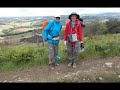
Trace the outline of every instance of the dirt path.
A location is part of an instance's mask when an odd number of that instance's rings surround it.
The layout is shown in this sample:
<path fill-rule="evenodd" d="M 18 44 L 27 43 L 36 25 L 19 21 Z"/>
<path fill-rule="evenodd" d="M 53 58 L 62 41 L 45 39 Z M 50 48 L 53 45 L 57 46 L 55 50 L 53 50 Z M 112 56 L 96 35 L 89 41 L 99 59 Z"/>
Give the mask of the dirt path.
<path fill-rule="evenodd" d="M 56 66 L 55 70 L 50 71 L 47 66 L 34 68 L 26 69 L 21 71 L 17 71 L 5 72 L 0 73 L 0 82 L 120 82 L 120 57 L 113 57 L 115 58 L 110 58 L 95 60 L 83 60 L 78 62 L 78 66 L 79 65 L 76 69 L 74 69 L 71 67 L 69 67 L 65 64 L 60 64 L 57 68 Z"/>

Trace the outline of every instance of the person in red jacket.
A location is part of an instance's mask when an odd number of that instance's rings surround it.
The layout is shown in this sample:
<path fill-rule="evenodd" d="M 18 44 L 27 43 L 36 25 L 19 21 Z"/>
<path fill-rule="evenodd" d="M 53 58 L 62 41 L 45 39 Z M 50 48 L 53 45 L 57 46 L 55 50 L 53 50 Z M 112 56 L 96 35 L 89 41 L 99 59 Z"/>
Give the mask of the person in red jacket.
<path fill-rule="evenodd" d="M 80 44 L 81 43 L 83 43 L 82 38 L 82 28 L 80 20 L 78 20 L 80 16 L 75 12 L 74 12 L 70 14 L 68 18 L 71 20 L 66 24 L 66 27 L 64 31 L 64 44 L 67 45 L 68 60 L 68 66 L 73 66 L 73 68 L 76 68 L 77 65 L 78 55 L 79 52 L 78 52 Z"/>

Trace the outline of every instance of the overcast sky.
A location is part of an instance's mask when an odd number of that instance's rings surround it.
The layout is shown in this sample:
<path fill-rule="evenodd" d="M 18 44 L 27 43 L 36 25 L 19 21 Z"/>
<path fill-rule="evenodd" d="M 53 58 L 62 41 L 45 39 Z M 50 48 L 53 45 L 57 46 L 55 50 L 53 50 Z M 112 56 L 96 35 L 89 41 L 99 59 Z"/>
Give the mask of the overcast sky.
<path fill-rule="evenodd" d="M 45 8 L 0 8 L 0 17 L 6 16 L 4 17 L 9 16 L 53 16 L 57 14 L 58 15 L 68 15 L 72 12 L 76 12 L 81 15 L 84 14 L 95 14 L 99 13 L 112 12 L 120 12 L 120 8 L 72 8 L 74 7 L 70 8 L 50 8 L 52 7 L 48 8 L 49 7 Z"/>

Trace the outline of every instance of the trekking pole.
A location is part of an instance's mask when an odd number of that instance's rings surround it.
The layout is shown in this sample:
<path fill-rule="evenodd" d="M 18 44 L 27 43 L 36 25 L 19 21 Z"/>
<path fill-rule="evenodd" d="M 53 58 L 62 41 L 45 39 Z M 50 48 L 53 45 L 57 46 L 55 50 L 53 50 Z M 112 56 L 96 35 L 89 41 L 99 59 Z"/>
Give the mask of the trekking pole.
<path fill-rule="evenodd" d="M 44 42 L 43 35 L 41 33 L 39 36 L 42 40 L 42 46 L 44 46 Z"/>
<path fill-rule="evenodd" d="M 42 46 L 45 46 L 45 43 L 43 37 L 41 35 L 42 43 L 43 43 Z"/>
<path fill-rule="evenodd" d="M 35 31 L 34 29 L 33 34 L 34 34 L 33 37 L 33 43 L 35 43 L 36 36 Z"/>
<path fill-rule="evenodd" d="M 36 32 L 36 30 L 34 33 L 34 44 L 37 39 Z"/>
<path fill-rule="evenodd" d="M 36 31 L 36 35 L 37 39 L 36 37 L 38 47 L 40 48 L 39 37 L 39 35 Z"/>

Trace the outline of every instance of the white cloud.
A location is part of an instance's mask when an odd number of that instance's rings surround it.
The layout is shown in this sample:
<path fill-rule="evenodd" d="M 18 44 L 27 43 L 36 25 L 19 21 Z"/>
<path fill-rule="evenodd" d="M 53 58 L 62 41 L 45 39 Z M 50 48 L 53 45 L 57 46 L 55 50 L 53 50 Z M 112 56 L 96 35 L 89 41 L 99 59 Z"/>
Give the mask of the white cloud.
<path fill-rule="evenodd" d="M 62 15 L 68 15 L 72 12 L 76 12 L 81 15 L 82 14 L 92 14 L 106 12 L 120 12 L 120 8 L 72 8 L 74 7 L 70 8 L 50 8 L 46 7 L 48 8 L 0 8 L 0 16 L 53 16 L 57 14 Z"/>

